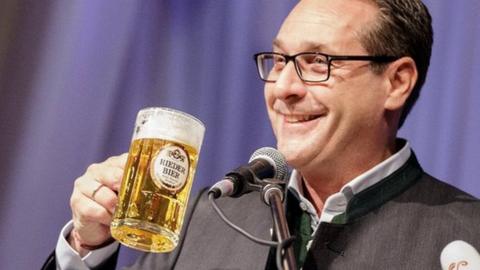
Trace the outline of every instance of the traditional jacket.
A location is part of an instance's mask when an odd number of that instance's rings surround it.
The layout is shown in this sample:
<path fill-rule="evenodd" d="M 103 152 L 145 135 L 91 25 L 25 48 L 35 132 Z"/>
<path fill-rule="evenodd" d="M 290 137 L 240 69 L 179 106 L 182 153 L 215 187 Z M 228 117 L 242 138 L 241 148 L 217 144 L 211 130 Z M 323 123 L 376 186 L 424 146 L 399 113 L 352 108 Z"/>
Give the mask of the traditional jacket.
<path fill-rule="evenodd" d="M 353 269 L 357 270 L 368 269 L 440 269 L 440 253 L 447 244 L 455 240 L 463 240 L 480 249 L 480 201 L 465 193 L 424 173 L 413 154 L 408 161 L 399 169 L 381 181 L 355 195 L 349 200 L 346 212 L 334 218 L 334 222 L 330 223 L 322 222 L 317 229 L 304 259 L 303 269 Z M 138 259 L 136 263 L 127 269 L 220 269 L 227 270 L 276 269 L 272 249 L 254 243 L 227 226 L 215 213 L 207 198 L 207 192 L 203 191 L 196 199 L 192 200 L 190 211 L 186 218 L 183 234 L 179 245 L 174 252 L 167 254 L 146 253 Z M 262 202 L 258 193 L 253 192 L 238 198 L 223 198 L 216 201 L 233 222 L 258 237 L 271 240 L 272 223 L 270 209 Z M 287 194 L 287 216 L 292 235 L 300 236 L 302 210 L 292 194 Z M 115 255 L 98 269 L 115 269 Z M 55 267 L 54 258 L 50 258 L 49 267 Z M 297 237 L 297 241 L 301 241 L 302 237 Z"/>

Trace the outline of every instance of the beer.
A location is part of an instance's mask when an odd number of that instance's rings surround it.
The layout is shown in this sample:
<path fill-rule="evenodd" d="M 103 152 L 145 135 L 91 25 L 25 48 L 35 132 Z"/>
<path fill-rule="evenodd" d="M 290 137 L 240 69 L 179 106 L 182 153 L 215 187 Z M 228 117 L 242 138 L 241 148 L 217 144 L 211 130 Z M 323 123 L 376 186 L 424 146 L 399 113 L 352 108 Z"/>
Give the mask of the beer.
<path fill-rule="evenodd" d="M 147 121 L 137 119 L 137 126 L 135 130 L 119 194 L 119 199 L 110 228 L 112 236 L 123 244 L 140 250 L 152 252 L 167 252 L 173 250 L 177 244 L 179 235 L 181 230 L 198 159 L 199 144 L 191 130 L 184 130 L 182 125 L 179 130 L 179 126 L 164 128 L 172 125 L 164 120 L 160 121 L 150 121 L 148 125 L 144 125 Z M 202 128 L 200 142 L 203 138 L 203 130 Z M 190 145 L 197 143 L 197 147 Z M 164 134 L 167 130 L 168 134 Z"/>

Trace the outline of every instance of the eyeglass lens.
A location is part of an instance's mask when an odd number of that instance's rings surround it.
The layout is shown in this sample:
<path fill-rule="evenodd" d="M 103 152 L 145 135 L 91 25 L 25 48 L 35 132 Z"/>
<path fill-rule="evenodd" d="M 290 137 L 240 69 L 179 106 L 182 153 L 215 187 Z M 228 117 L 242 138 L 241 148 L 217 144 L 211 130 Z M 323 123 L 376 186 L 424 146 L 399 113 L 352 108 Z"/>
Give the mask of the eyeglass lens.
<path fill-rule="evenodd" d="M 310 53 L 300 54 L 294 57 L 296 70 L 301 79 L 308 81 L 322 81 L 328 78 L 328 60 L 325 55 Z M 257 63 L 260 75 L 263 80 L 271 81 L 275 81 L 279 78 L 280 74 L 288 62 L 284 55 L 276 54 L 263 54 L 258 56 Z"/>

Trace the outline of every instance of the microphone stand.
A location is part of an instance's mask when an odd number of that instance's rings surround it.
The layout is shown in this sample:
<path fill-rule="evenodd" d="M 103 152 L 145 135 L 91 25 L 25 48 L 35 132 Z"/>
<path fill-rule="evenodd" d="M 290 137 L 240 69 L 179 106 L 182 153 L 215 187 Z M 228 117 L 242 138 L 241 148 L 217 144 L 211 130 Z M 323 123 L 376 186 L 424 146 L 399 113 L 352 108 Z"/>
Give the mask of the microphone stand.
<path fill-rule="evenodd" d="M 281 187 L 285 185 L 285 182 L 275 179 L 265 179 L 261 181 L 264 183 L 261 194 L 262 195 L 262 199 L 266 204 L 270 206 L 273 219 L 276 238 L 279 243 L 282 243 L 287 240 L 291 240 L 291 236 L 289 230 L 285 212 L 284 208 L 282 203 L 284 195 L 284 189 Z M 295 255 L 291 242 L 287 244 L 285 249 L 281 244 L 276 248 L 281 248 L 284 250 L 276 252 L 284 252 L 282 263 L 285 270 L 297 270 Z"/>

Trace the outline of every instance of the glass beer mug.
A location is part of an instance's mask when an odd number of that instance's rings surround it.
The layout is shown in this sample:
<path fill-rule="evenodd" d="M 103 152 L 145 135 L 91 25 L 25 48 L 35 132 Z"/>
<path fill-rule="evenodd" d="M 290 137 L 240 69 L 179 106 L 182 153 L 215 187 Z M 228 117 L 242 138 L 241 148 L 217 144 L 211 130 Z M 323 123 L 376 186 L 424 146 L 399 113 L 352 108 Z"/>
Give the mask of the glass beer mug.
<path fill-rule="evenodd" d="M 146 108 L 138 112 L 132 140 L 119 194 L 119 199 L 110 228 L 112 236 L 124 245 L 147 252 L 169 252 L 176 247 L 182 226 L 200 150 L 205 130 L 203 123 L 194 117 L 183 112 L 167 108 Z"/>

